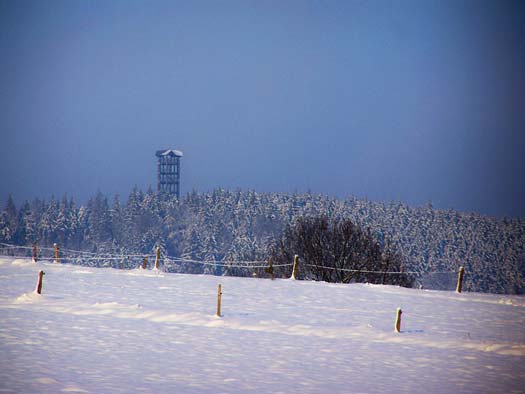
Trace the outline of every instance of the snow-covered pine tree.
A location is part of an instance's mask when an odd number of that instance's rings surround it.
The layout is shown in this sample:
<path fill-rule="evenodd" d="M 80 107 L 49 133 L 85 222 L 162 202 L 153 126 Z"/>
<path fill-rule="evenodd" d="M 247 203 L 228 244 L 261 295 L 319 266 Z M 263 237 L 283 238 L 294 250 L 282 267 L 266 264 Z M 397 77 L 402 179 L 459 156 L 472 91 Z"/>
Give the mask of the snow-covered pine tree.
<path fill-rule="evenodd" d="M 36 222 L 35 215 L 28 201 L 25 201 L 22 206 L 19 212 L 18 226 L 19 230 L 19 234 L 17 237 L 17 243 L 21 245 L 30 245 L 37 240 Z"/>

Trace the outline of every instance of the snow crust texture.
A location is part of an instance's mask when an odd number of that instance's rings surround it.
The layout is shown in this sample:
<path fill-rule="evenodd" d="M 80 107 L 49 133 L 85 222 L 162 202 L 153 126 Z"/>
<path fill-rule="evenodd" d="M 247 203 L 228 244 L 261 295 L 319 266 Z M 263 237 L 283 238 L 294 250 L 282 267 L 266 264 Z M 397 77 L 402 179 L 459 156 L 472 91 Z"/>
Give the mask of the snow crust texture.
<path fill-rule="evenodd" d="M 405 392 L 446 393 L 524 393 L 525 382 L 525 298 L 520 296 L 443 292 L 361 284 L 344 285 L 315 282 L 171 274 L 158 271 L 101 269 L 0 258 L 0 393 L 381 393 Z M 42 296 L 34 292 L 39 269 L 45 270 Z M 217 287 L 222 283 L 222 318 L 216 317 Z M 393 332 L 397 306 L 403 310 L 400 334 Z"/>

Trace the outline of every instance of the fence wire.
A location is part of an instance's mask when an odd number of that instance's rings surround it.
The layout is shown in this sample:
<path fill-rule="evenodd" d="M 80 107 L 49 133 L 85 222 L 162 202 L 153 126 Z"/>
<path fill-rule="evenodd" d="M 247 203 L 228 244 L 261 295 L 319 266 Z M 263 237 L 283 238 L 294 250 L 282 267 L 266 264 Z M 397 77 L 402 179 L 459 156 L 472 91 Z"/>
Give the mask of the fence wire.
<path fill-rule="evenodd" d="M 58 261 L 71 261 L 75 263 L 85 263 L 99 261 L 119 261 L 123 262 L 147 258 L 152 260 L 156 258 L 156 254 L 120 254 L 101 252 L 101 253 L 82 251 L 66 248 L 60 248 Z M 259 269 L 268 267 L 268 262 L 260 260 L 249 261 L 239 260 L 196 260 L 164 255 L 161 260 L 168 263 L 183 264 L 190 264 L 228 268 L 240 268 Z M 29 246 L 22 246 L 3 243 L 0 243 L 0 251 L 13 250 L 27 250 L 27 255 L 9 254 L 10 257 L 19 258 L 32 258 L 33 247 Z M 55 249 L 53 248 L 37 247 L 37 261 L 55 261 L 54 255 Z M 273 267 L 282 267 L 294 265 L 292 263 L 274 264 Z M 52 252 L 50 256 L 44 256 L 40 251 L 48 251 Z"/>
<path fill-rule="evenodd" d="M 149 258 L 147 259 L 156 259 L 156 254 L 141 254 L 133 253 L 129 254 L 123 253 L 119 254 L 102 252 L 98 253 L 64 248 L 59 250 L 59 256 L 58 261 L 72 261 L 79 264 L 98 261 L 119 261 L 123 263 L 133 260 Z M 169 265 L 174 264 L 190 264 L 217 267 L 229 269 L 236 268 L 261 269 L 270 267 L 268 262 L 263 260 L 246 261 L 242 260 L 196 260 L 166 255 L 161 258 L 164 263 Z M 425 277 L 424 282 L 428 285 L 439 283 L 441 280 L 433 279 L 429 279 L 427 275 L 446 275 L 455 274 L 457 271 L 432 271 L 428 272 L 408 271 L 387 271 L 343 268 L 333 267 L 302 262 L 300 265 L 310 268 L 321 270 L 339 271 L 344 272 L 364 274 L 395 275 L 414 275 L 421 278 Z M 0 251 L 21 250 L 32 251 L 23 256 L 19 255 L 10 254 L 10 257 L 19 258 L 32 258 L 33 247 L 0 243 Z M 55 261 L 54 254 L 55 248 L 37 247 L 38 252 L 45 251 L 51 251 L 51 256 L 42 254 L 37 254 L 37 261 L 47 261 L 51 262 Z M 290 267 L 293 263 L 272 264 L 273 268 Z"/>
<path fill-rule="evenodd" d="M 409 271 L 380 271 L 357 269 L 349 269 L 333 267 L 324 266 L 312 264 L 305 264 L 305 266 L 318 269 L 324 269 L 337 271 L 357 273 L 372 274 L 401 275 L 405 274 L 406 275 L 410 275 L 433 274 L 447 274 L 456 273 L 456 271 L 433 271 L 426 273 L 427 272 Z"/>

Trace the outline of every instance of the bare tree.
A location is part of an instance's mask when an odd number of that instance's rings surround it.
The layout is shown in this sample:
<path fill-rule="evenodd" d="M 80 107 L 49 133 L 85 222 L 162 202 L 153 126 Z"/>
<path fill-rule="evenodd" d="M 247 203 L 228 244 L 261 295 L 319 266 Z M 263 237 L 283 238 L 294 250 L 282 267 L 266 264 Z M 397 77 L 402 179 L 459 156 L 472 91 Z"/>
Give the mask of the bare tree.
<path fill-rule="evenodd" d="M 325 216 L 301 217 L 292 224 L 286 227 L 280 240 L 276 241 L 270 251 L 274 262 L 279 263 L 291 262 L 295 254 L 299 255 L 301 260 L 299 272 L 299 278 L 345 283 L 354 282 L 361 282 L 391 284 L 396 284 L 408 287 L 412 285 L 413 279 L 408 275 L 391 272 L 402 272 L 403 266 L 401 258 L 389 249 L 383 250 L 379 244 L 369 233 L 348 219 L 336 219 Z M 292 268 L 279 271 L 281 276 L 289 276 Z"/>

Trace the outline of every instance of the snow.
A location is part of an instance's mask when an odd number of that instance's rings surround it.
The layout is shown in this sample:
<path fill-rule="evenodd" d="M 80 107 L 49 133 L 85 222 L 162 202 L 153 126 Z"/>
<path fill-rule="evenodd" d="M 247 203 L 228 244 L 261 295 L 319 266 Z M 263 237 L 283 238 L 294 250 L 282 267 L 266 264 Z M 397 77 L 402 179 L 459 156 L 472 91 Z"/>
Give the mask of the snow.
<path fill-rule="evenodd" d="M 125 270 L 94 268 L 0 258 L 0 393 L 381 393 L 406 392 L 447 393 L 523 393 L 525 384 L 525 297 L 422 290 L 363 284 L 342 285 L 317 282 L 172 274 L 151 270 Z M 397 307 L 403 308 L 401 333 L 393 332 Z M 34 291 L 39 269 L 45 270 L 41 296 Z M 222 285 L 222 317 L 216 317 L 218 283 Z"/>
<path fill-rule="evenodd" d="M 156 153 L 156 155 L 160 157 L 161 156 L 173 155 L 179 157 L 183 157 L 183 152 L 178 150 L 169 149 L 167 150 L 158 150 Z"/>

